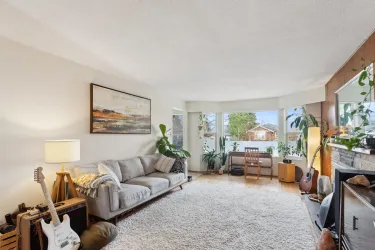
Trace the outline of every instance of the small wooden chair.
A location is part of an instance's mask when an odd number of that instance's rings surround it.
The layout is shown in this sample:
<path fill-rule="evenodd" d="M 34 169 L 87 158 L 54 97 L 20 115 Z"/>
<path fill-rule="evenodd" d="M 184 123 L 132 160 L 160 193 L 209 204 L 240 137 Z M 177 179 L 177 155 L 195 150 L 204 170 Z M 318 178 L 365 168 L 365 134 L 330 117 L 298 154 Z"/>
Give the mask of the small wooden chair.
<path fill-rule="evenodd" d="M 245 155 L 244 162 L 245 170 L 244 168 L 245 180 L 248 174 L 248 168 L 250 167 L 254 167 L 258 168 L 257 175 L 257 179 L 259 179 L 261 172 L 261 161 L 259 161 L 259 148 L 255 147 L 245 147 Z"/>

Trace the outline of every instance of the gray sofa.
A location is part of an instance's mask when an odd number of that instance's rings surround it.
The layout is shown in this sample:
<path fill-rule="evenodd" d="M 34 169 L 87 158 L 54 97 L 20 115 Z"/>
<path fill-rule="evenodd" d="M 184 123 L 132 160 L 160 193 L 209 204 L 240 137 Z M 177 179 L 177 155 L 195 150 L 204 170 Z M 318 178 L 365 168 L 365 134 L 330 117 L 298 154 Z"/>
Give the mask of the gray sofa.
<path fill-rule="evenodd" d="M 113 170 L 121 183 L 121 190 L 119 190 L 116 184 L 112 182 L 106 182 L 100 185 L 97 191 L 99 195 L 95 198 L 79 193 L 80 197 L 85 198 L 87 202 L 89 214 L 105 220 L 114 220 L 116 224 L 118 216 L 144 203 L 179 186 L 182 190 L 182 186 L 187 180 L 187 163 L 185 163 L 184 169 L 184 173 L 167 173 L 159 172 L 153 168 L 159 158 L 158 154 L 155 155 L 141 156 L 123 160 L 109 160 L 102 162 Z M 73 167 L 73 173 L 74 177 L 78 177 L 86 173 L 98 173 L 97 164 L 86 164 Z"/>

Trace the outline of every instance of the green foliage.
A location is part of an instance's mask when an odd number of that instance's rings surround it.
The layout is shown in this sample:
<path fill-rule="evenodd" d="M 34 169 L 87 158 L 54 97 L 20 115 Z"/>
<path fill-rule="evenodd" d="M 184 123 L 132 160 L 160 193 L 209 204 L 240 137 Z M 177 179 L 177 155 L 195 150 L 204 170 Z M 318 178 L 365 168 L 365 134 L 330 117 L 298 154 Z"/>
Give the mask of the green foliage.
<path fill-rule="evenodd" d="M 249 113 L 241 112 L 239 113 L 235 113 L 229 114 L 229 133 L 233 136 L 237 138 L 237 140 L 240 140 L 246 136 L 246 131 L 257 126 L 256 119 L 256 115 L 253 113 Z"/>
<path fill-rule="evenodd" d="M 191 156 L 189 152 L 181 148 L 182 149 L 177 149 L 175 145 L 169 142 L 169 140 L 166 134 L 170 129 L 167 130 L 166 125 L 160 123 L 159 127 L 162 134 L 162 137 L 156 142 L 156 146 L 159 152 L 160 153 L 168 157 L 175 158 L 186 158 Z"/>
<path fill-rule="evenodd" d="M 226 151 L 226 137 L 221 137 L 219 138 L 219 142 L 220 156 L 221 166 L 224 166 L 226 163 L 227 157 L 228 155 Z"/>
<path fill-rule="evenodd" d="M 232 145 L 233 149 L 232 151 L 234 152 L 237 151 L 238 148 L 240 144 L 236 142 L 235 141 Z"/>
<path fill-rule="evenodd" d="M 282 142 L 279 142 L 277 147 L 278 153 L 284 158 L 282 159 L 286 159 L 287 156 L 292 155 L 301 156 L 301 155 L 300 151 L 296 150 L 294 147 Z"/>
<path fill-rule="evenodd" d="M 354 110 L 350 113 L 352 117 L 355 116 L 361 118 L 361 125 L 354 127 L 354 135 L 350 138 L 336 138 L 337 143 L 341 144 L 346 146 L 349 151 L 356 147 L 361 147 L 363 139 L 369 136 L 361 132 L 363 128 L 369 125 L 370 117 L 373 112 L 369 107 L 370 107 L 371 100 L 374 87 L 374 77 L 370 70 L 366 65 L 365 60 L 361 58 L 362 63 L 361 66 L 362 70 L 358 79 L 358 86 L 365 86 L 367 80 L 369 84 L 369 91 L 363 91 L 360 93 L 363 97 L 362 101 L 358 102 L 358 108 Z M 358 71 L 358 69 L 353 69 L 354 72 Z"/>
<path fill-rule="evenodd" d="M 266 148 L 266 152 L 272 155 L 273 155 L 274 149 L 276 149 L 272 146 L 270 146 Z"/>
<path fill-rule="evenodd" d="M 311 114 L 307 114 L 306 110 L 303 106 L 302 109 L 302 113 L 300 114 L 295 113 L 288 116 L 287 117 L 286 119 L 294 118 L 290 126 L 291 128 L 295 128 L 301 131 L 301 133 L 298 138 L 297 141 L 297 146 L 295 150 L 298 154 L 302 155 L 307 158 L 307 154 L 308 132 L 308 128 L 311 127 L 319 127 L 319 124 L 315 117 Z M 295 111 L 297 110 L 296 108 Z"/>
<path fill-rule="evenodd" d="M 215 167 L 216 162 L 220 154 L 218 153 L 213 149 L 212 151 L 209 151 L 203 154 L 203 156 L 202 161 L 207 164 L 209 170 L 210 169 L 214 169 Z"/>
<path fill-rule="evenodd" d="M 346 103 L 345 105 L 344 103 L 344 114 L 340 115 L 340 126 L 346 126 L 348 123 L 350 118 L 351 121 L 353 118 L 352 112 L 349 112 L 348 109 L 349 109 L 351 105 L 350 103 Z"/>

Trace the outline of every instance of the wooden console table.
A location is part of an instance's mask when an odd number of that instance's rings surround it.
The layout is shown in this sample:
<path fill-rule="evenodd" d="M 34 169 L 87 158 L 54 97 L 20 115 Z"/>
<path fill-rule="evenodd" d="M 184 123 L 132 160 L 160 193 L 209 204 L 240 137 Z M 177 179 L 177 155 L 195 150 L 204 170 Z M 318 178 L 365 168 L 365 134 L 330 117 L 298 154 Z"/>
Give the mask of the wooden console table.
<path fill-rule="evenodd" d="M 242 164 L 233 164 L 232 159 L 234 157 L 240 157 L 245 158 L 245 152 L 231 151 L 228 154 L 228 175 L 229 175 L 233 166 L 235 167 L 238 166 L 244 167 L 244 160 Z M 262 159 L 270 159 L 271 161 L 271 168 L 273 165 L 273 159 L 271 154 L 269 153 L 264 152 L 260 152 L 259 154 L 259 158 Z"/>

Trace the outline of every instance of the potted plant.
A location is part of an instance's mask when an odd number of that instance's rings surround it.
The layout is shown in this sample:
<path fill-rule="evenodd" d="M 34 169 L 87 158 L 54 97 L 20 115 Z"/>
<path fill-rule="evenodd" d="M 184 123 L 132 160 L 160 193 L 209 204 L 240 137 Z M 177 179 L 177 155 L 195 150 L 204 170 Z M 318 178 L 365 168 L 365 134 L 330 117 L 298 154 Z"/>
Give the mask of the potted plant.
<path fill-rule="evenodd" d="M 219 155 L 221 166 L 219 170 L 219 174 L 222 175 L 225 168 L 226 163 L 228 155 L 226 151 L 226 137 L 220 137 L 219 140 L 220 155 Z"/>
<path fill-rule="evenodd" d="M 306 158 L 307 158 L 308 133 L 309 126 L 310 127 L 319 127 L 319 123 L 315 117 L 311 114 L 307 114 L 306 110 L 303 106 L 302 108 L 302 113 L 300 114 L 295 113 L 287 116 L 286 120 L 287 120 L 293 117 L 294 119 L 291 123 L 290 127 L 293 128 L 297 129 L 301 131 L 301 133 L 298 137 L 297 142 L 296 151 L 300 153 Z M 322 131 L 323 129 L 323 125 L 325 124 L 322 124 Z"/>
<path fill-rule="evenodd" d="M 233 150 L 231 151 L 236 152 L 238 150 L 239 144 L 240 143 L 234 142 L 232 146 L 233 146 Z"/>
<path fill-rule="evenodd" d="M 277 148 L 278 152 L 283 158 L 283 163 L 291 164 L 289 163 L 293 162 L 289 159 L 286 159 L 287 156 L 291 155 L 292 151 L 292 147 L 286 144 L 287 143 L 279 142 Z"/>
<path fill-rule="evenodd" d="M 270 146 L 266 148 L 266 152 L 270 154 L 271 155 L 273 155 L 274 151 L 275 148 L 272 146 Z"/>
<path fill-rule="evenodd" d="M 168 157 L 173 158 L 180 159 L 184 159 L 184 161 L 189 157 L 191 156 L 189 152 L 181 148 L 177 148 L 174 144 L 170 143 L 168 138 L 166 134 L 170 129 L 166 130 L 166 125 L 160 123 L 159 127 L 162 134 L 162 136 L 156 143 L 156 147 L 160 153 Z"/>
<path fill-rule="evenodd" d="M 213 149 L 213 150 L 207 152 L 203 154 L 203 156 L 202 161 L 207 164 L 207 171 L 209 170 L 213 170 L 215 169 L 215 165 L 217 160 L 219 156 L 219 153 L 215 153 L 217 152 Z"/>

